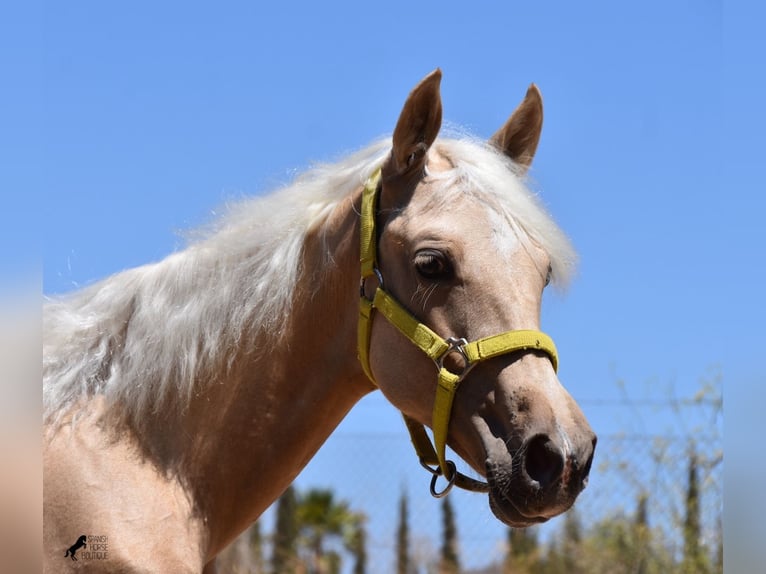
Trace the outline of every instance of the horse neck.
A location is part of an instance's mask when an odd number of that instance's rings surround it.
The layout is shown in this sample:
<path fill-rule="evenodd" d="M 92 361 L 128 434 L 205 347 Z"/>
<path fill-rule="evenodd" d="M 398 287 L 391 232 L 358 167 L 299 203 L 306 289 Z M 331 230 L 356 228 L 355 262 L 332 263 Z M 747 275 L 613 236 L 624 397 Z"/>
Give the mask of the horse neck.
<path fill-rule="evenodd" d="M 213 553 L 250 524 L 293 480 L 355 403 L 373 388 L 362 372 L 356 356 L 356 334 L 358 283 L 358 219 L 353 197 L 340 203 L 325 222 L 306 235 L 298 278 L 287 320 L 278 334 L 262 330 L 255 337 L 253 348 L 241 348 L 227 368 L 229 374 L 223 383 L 203 385 L 204 391 L 196 396 L 183 421 L 184 433 L 192 439 L 184 446 L 187 454 L 183 470 L 194 496 L 210 527 Z"/>

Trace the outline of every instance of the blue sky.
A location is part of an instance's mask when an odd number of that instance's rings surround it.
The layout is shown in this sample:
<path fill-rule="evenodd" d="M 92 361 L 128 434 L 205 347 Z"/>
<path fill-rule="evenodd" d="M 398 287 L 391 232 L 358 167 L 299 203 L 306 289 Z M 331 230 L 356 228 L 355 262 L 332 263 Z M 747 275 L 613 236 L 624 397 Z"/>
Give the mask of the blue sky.
<path fill-rule="evenodd" d="M 744 216 L 735 198 L 746 190 L 722 190 L 724 58 L 721 7 L 714 3 L 621 6 L 606 2 L 588 9 L 563 3 L 554 10 L 524 6 L 488 7 L 461 14 L 425 3 L 374 10 L 352 3 L 332 9 L 321 3 L 223 4 L 213 9 L 201 4 L 48 3 L 43 13 L 44 137 L 43 288 L 46 293 L 64 292 L 130 266 L 155 260 L 184 245 L 179 231 L 206 222 L 226 199 L 270 191 L 316 160 L 332 160 L 391 131 L 406 94 L 419 79 L 438 65 L 443 69 L 444 118 L 487 137 L 503 122 L 533 80 L 542 88 L 547 121 L 532 174 L 547 204 L 582 256 L 579 274 L 568 294 L 548 296 L 544 323 L 562 350 L 562 377 L 579 397 L 600 398 L 611 393 L 616 376 L 639 384 L 650 378 L 690 386 L 711 366 L 720 366 L 727 378 L 755 374 L 740 357 L 741 345 L 712 344 L 722 330 L 741 329 L 740 300 L 717 304 L 740 268 L 725 235 L 746 231 L 726 229 Z M 750 281 L 763 268 L 748 266 Z"/>
<path fill-rule="evenodd" d="M 554 337 L 561 353 L 561 380 L 583 401 L 620 397 L 615 380 L 627 381 L 632 397 L 663 396 L 671 385 L 680 396 L 694 391 L 700 378 L 718 368 L 725 384 L 755 391 L 763 403 L 766 372 L 762 360 L 764 308 L 759 292 L 764 286 L 764 188 L 751 178 L 763 152 L 762 118 L 750 112 L 763 103 L 763 73 L 755 71 L 754 40 L 764 8 L 709 2 L 474 3 L 469 11 L 465 3 L 225 2 L 213 6 L 195 2 L 87 2 L 32 3 L 1 24 L 8 47 L 32 39 L 22 57 L 3 49 L 3 62 L 20 80 L 4 89 L 2 153 L 3 179 L 3 266 L 12 273 L 27 272 L 27 255 L 41 261 L 43 293 L 61 294 L 123 269 L 161 258 L 184 244 L 180 231 L 206 222 L 226 199 L 262 193 L 285 183 L 315 160 L 333 160 L 391 131 L 407 92 L 431 69 L 442 67 L 445 120 L 487 137 L 499 127 L 533 81 L 543 90 L 546 123 L 532 174 L 550 210 L 575 243 L 581 258 L 579 273 L 567 295 L 548 294 L 542 327 Z M 343 428 L 361 431 L 373 415 L 376 430 L 400 431 L 400 423 L 378 396 L 365 401 Z M 595 406 L 587 413 L 598 432 L 615 432 L 622 422 L 608 408 Z M 16 213 L 33 213 L 32 224 Z M 669 421 L 656 420 L 660 432 Z"/>

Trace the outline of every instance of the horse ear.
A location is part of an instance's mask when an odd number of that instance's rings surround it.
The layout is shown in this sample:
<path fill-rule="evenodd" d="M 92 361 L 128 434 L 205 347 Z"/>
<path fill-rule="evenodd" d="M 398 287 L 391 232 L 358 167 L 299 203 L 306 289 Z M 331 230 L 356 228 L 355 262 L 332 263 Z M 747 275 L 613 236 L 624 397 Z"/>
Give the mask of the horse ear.
<path fill-rule="evenodd" d="M 541 93 L 534 83 L 529 86 L 525 98 L 514 111 L 504 125 L 490 139 L 490 143 L 503 152 L 526 171 L 533 159 L 539 142 L 543 120 L 543 107 Z"/>
<path fill-rule="evenodd" d="M 425 162 L 426 153 L 436 138 L 441 127 L 442 113 L 442 106 L 440 94 L 441 70 L 437 68 L 420 82 L 412 91 L 406 101 L 398 119 L 393 135 L 392 158 L 394 175 L 399 175 L 422 168 Z"/>

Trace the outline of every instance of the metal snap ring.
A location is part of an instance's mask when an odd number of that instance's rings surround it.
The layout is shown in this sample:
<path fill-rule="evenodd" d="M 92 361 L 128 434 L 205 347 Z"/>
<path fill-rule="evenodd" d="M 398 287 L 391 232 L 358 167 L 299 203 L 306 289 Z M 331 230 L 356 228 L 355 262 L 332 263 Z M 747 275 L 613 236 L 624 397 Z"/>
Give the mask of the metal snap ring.
<path fill-rule="evenodd" d="M 372 297 L 367 297 L 365 290 L 365 281 L 369 276 L 360 278 L 360 297 L 361 297 L 369 301 L 372 301 L 374 297 L 374 293 Z M 382 274 L 378 268 L 374 266 L 373 272 L 378 282 L 378 288 L 385 290 L 384 287 L 384 282 Z"/>

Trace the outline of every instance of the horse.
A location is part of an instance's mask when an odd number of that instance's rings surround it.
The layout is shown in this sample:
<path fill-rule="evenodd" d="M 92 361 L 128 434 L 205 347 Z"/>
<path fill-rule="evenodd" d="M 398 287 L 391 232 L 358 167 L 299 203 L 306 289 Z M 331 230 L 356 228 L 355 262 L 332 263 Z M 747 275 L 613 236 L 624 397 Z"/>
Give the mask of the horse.
<path fill-rule="evenodd" d="M 280 191 L 239 202 L 179 250 L 158 262 L 119 272 L 77 292 L 47 299 L 43 313 L 44 545 L 46 572 L 66 572 L 57 549 L 81 531 L 109 536 L 109 558 L 98 565 L 100 571 L 215 572 L 215 556 L 254 521 L 286 489 L 356 402 L 377 389 L 403 414 L 422 464 L 432 474 L 431 493 L 442 497 L 454 484 L 485 493 L 494 516 L 514 528 L 540 523 L 569 509 L 586 485 L 597 439 L 581 410 L 557 377 L 558 354 L 552 339 L 539 330 L 541 299 L 547 283 L 565 285 L 577 260 L 572 245 L 527 186 L 527 172 L 536 151 L 542 126 L 542 98 L 535 84 L 500 129 L 487 141 L 463 134 L 442 138 L 441 70 L 436 69 L 415 86 L 407 98 L 391 135 L 335 163 L 316 165 Z M 463 476 L 445 454 L 447 444 L 479 477 Z"/>
<path fill-rule="evenodd" d="M 87 539 L 86 535 L 80 535 L 77 540 L 73 545 L 69 547 L 65 553 L 65 557 L 71 557 L 71 561 L 77 561 L 76 552 L 78 549 L 87 547 Z"/>

